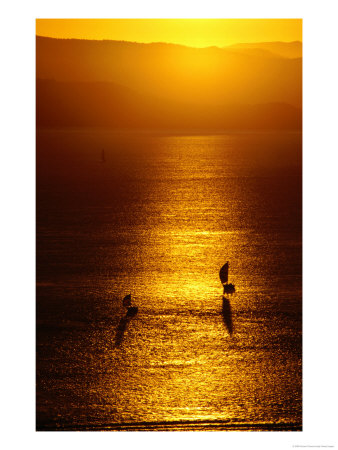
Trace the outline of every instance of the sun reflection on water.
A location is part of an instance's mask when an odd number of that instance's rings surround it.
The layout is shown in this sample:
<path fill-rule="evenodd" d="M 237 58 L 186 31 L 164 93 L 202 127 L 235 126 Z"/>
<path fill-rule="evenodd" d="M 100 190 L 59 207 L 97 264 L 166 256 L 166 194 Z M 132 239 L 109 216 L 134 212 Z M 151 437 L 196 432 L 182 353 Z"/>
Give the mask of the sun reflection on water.
<path fill-rule="evenodd" d="M 226 136 L 210 136 L 139 138 L 127 143 L 123 162 L 106 152 L 107 164 L 93 175 L 91 191 L 85 192 L 86 202 L 92 197 L 95 220 L 85 222 L 81 229 L 72 208 L 73 234 L 63 227 L 62 218 L 58 218 L 55 241 L 68 258 L 67 268 L 57 259 L 58 253 L 54 252 L 55 270 L 73 271 L 62 275 L 68 282 L 67 289 L 48 283 L 40 288 L 54 292 L 55 302 L 45 314 L 58 319 L 66 312 L 76 326 L 63 327 L 57 338 L 43 340 L 45 356 L 40 369 L 44 373 L 41 406 L 49 391 L 58 399 L 52 410 L 66 421 L 91 424 L 141 423 L 190 420 L 276 423 L 282 421 L 301 422 L 301 368 L 300 364 L 301 324 L 299 311 L 301 282 L 299 219 L 289 211 L 297 206 L 294 194 L 298 174 L 272 165 L 267 172 L 261 164 L 246 136 Z M 229 308 L 224 311 L 219 269 L 226 261 L 230 261 L 229 280 L 236 285 L 236 294 L 229 299 Z M 124 322 L 123 297 L 130 293 L 139 310 L 136 316 Z M 255 147 L 263 146 L 267 154 L 273 139 L 254 136 Z M 91 161 L 83 161 L 88 178 Z M 135 147 L 142 149 L 143 158 L 136 157 Z M 285 148 L 291 138 L 284 137 Z"/>

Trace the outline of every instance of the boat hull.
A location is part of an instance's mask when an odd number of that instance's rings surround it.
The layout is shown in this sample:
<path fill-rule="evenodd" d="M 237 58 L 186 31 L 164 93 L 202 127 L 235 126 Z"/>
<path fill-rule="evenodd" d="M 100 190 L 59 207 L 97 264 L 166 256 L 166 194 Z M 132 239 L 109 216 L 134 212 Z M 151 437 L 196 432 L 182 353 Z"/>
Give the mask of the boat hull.
<path fill-rule="evenodd" d="M 136 315 L 138 312 L 138 307 L 128 307 L 128 309 L 126 315 L 126 316 L 130 317 Z"/>
<path fill-rule="evenodd" d="M 224 291 L 223 293 L 226 294 L 233 294 L 235 291 L 235 286 L 231 283 L 227 284 L 227 283 L 223 285 Z"/>

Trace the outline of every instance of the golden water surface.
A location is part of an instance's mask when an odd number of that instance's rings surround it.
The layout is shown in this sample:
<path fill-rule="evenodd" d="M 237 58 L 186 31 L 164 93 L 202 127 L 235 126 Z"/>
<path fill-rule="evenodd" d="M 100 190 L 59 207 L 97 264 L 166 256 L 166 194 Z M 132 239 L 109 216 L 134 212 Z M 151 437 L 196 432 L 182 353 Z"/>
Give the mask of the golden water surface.
<path fill-rule="evenodd" d="M 301 136 L 297 133 L 268 133 L 174 136 L 96 131 L 38 131 L 37 145 L 37 429 L 89 429 L 208 430 L 217 429 L 240 430 L 301 429 Z M 218 271 L 226 261 L 230 262 L 229 281 L 236 285 L 236 294 L 224 300 Z M 128 293 L 139 310 L 135 317 L 126 317 L 122 305 L 122 298 Z M 105 152 L 105 162 L 100 161 L 102 148 Z"/>

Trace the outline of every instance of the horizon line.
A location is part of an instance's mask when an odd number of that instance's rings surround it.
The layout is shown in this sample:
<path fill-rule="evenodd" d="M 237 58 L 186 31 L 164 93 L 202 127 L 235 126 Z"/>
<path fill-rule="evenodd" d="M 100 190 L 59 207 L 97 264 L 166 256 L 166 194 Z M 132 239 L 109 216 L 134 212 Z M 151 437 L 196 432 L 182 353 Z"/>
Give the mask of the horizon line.
<path fill-rule="evenodd" d="M 77 40 L 81 41 L 102 42 L 116 42 L 147 45 L 156 44 L 172 45 L 190 48 L 199 49 L 215 48 L 222 49 L 239 45 L 253 45 L 257 44 L 278 43 L 286 43 L 284 44 L 298 43 L 303 44 L 302 40 L 284 41 L 279 40 L 275 41 L 268 41 L 246 42 L 238 42 L 220 47 L 221 46 L 215 45 L 209 45 L 204 47 L 200 47 L 182 44 L 173 42 L 157 41 L 146 42 L 138 41 L 133 41 L 113 39 L 93 39 L 73 37 L 67 38 L 42 35 L 34 34 L 38 38 L 45 38 L 59 40 Z"/>

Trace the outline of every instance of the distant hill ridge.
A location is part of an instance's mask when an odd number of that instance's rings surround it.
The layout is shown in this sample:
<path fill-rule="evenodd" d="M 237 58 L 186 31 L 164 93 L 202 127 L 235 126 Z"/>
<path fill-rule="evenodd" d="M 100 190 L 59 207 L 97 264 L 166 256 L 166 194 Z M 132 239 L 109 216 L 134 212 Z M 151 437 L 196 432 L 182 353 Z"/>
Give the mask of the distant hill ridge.
<path fill-rule="evenodd" d="M 266 49 L 279 55 L 282 51 L 283 55 L 291 58 L 296 57 L 302 57 L 302 41 L 270 41 L 245 43 L 245 42 L 221 46 L 212 45 L 204 47 L 197 47 L 174 43 L 170 43 L 161 41 L 149 42 L 143 42 L 120 40 L 102 39 L 56 38 L 36 35 L 36 39 L 42 40 L 59 41 L 71 41 L 109 43 L 129 44 L 142 46 L 157 45 L 162 45 L 176 47 L 180 47 L 198 49 L 210 49 L 210 48 L 223 50 L 223 49 L 246 48 L 257 48 Z"/>
<path fill-rule="evenodd" d="M 276 41 L 274 42 L 270 42 L 248 43 L 240 43 L 231 45 L 226 48 L 231 49 L 237 49 L 256 50 L 267 51 L 277 56 L 288 58 L 302 58 L 302 42 L 298 41 L 286 42 Z"/>
<path fill-rule="evenodd" d="M 127 87 L 142 95 L 160 98 L 167 101 L 184 102 L 216 106 L 239 103 L 244 104 L 255 104 L 279 102 L 287 103 L 301 109 L 302 99 L 302 58 L 286 58 L 285 53 L 287 48 L 299 47 L 299 43 L 273 43 L 253 44 L 243 44 L 222 48 L 215 47 L 195 48 L 172 44 L 160 43 L 144 44 L 120 41 L 101 41 L 36 37 L 36 78 L 70 82 L 110 82 Z M 283 57 L 273 52 L 274 45 L 279 51 L 283 47 Z M 294 54 L 296 50 L 289 51 Z"/>
<path fill-rule="evenodd" d="M 241 130 L 250 129 L 301 129 L 301 110 L 284 103 L 274 103 L 250 105 L 231 104 L 220 106 L 211 106 L 207 108 L 203 105 L 172 101 L 161 99 L 140 94 L 129 88 L 112 83 L 104 82 L 59 82 L 52 80 L 37 80 L 37 88 L 36 115 L 38 127 L 86 127 L 90 126 L 126 129 L 198 129 L 202 130 L 215 129 L 237 129 Z"/>

